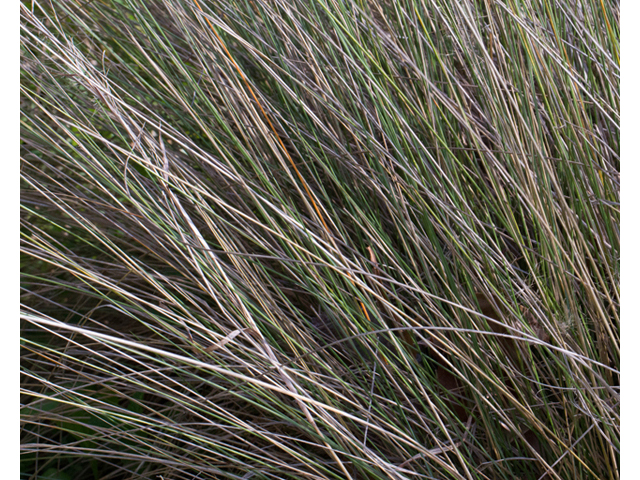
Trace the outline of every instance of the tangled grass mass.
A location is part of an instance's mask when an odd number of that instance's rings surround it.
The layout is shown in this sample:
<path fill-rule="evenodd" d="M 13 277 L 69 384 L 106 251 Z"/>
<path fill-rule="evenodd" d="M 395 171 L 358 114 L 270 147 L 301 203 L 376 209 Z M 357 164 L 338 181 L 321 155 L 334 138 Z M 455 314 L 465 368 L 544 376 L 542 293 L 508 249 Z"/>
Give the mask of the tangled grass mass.
<path fill-rule="evenodd" d="M 619 480 L 620 405 L 619 188 L 620 117 L 619 2 L 609 0 L 21 0 L 21 478 L 35 480 L 373 479 L 540 480 Z"/>

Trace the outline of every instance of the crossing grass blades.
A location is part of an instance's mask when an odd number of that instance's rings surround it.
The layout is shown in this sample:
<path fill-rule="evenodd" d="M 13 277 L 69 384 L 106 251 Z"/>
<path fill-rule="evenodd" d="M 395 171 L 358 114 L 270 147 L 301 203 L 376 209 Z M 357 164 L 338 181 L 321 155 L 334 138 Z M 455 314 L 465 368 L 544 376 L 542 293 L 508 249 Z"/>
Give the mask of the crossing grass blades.
<path fill-rule="evenodd" d="M 21 3 L 21 467 L 23 479 L 566 479 L 619 479 L 619 3 L 590 0 L 342 0 L 94 0 L 33 1 Z"/>

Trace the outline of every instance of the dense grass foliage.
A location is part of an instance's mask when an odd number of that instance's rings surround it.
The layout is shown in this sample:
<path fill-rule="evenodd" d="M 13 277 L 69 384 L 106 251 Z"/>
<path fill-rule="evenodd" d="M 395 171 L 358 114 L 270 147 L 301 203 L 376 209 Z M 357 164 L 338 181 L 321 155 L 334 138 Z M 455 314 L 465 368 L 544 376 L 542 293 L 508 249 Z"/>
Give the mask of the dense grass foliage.
<path fill-rule="evenodd" d="M 21 7 L 21 238 L 22 272 L 21 363 L 22 475 L 31 479 L 612 479 L 619 479 L 619 9 L 615 0 L 51 0 Z"/>

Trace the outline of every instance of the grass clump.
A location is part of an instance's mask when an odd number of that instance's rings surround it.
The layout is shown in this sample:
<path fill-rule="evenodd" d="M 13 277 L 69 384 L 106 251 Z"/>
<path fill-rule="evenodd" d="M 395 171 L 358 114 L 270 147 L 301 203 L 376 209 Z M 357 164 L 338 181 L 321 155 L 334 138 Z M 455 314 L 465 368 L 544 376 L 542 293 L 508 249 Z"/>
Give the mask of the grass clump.
<path fill-rule="evenodd" d="M 167 479 L 617 479 L 619 475 L 619 14 L 617 2 L 586 0 L 334 1 L 59 0 L 21 4 L 22 478 Z"/>

